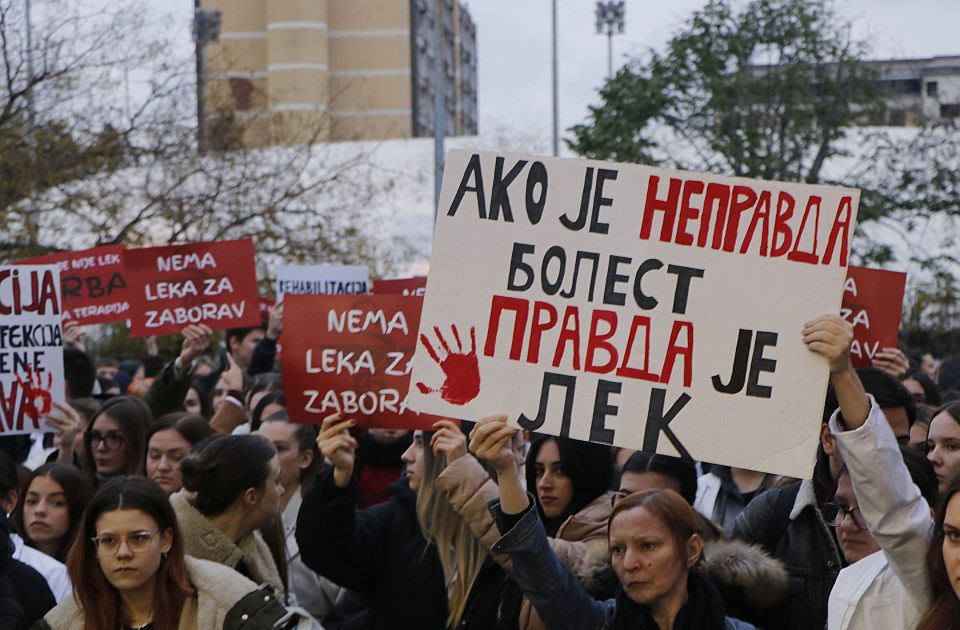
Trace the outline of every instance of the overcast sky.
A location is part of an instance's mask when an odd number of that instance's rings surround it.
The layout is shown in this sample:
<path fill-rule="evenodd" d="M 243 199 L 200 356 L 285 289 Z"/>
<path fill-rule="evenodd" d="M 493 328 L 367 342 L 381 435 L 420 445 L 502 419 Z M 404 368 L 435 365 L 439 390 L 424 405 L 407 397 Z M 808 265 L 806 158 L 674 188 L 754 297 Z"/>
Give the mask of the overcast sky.
<path fill-rule="evenodd" d="M 478 29 L 480 133 L 489 134 L 501 128 L 549 137 L 551 126 L 551 75 L 550 14 L 551 0 L 465 0 Z M 960 54 L 960 37 L 956 34 L 960 19 L 960 0 L 845 0 L 837 3 L 843 16 L 854 22 L 855 35 L 871 37 L 878 57 L 925 56 Z M 572 125 L 585 119 L 588 105 L 598 101 L 596 91 L 607 73 L 607 37 L 595 34 L 593 0 L 558 0 L 561 133 Z M 703 6 L 706 0 L 626 0 L 626 33 L 614 36 L 614 65 L 622 64 L 625 57 L 651 48 L 662 49 L 672 32 L 681 27 L 691 12 Z M 150 0 L 157 9 L 173 14 L 172 28 L 180 27 L 188 37 L 193 0 Z"/>

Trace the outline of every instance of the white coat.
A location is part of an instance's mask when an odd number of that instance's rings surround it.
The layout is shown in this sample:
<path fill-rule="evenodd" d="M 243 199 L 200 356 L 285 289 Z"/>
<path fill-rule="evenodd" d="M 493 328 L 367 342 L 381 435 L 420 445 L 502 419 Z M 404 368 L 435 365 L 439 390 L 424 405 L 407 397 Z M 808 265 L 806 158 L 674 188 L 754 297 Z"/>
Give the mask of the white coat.
<path fill-rule="evenodd" d="M 838 421 L 839 411 L 830 419 L 830 429 L 835 437 L 851 480 L 861 513 L 881 550 L 842 570 L 830 595 L 828 609 L 828 630 L 910 630 L 915 628 L 920 616 L 928 607 L 929 591 L 925 567 L 925 555 L 934 530 L 934 522 L 928 505 L 913 482 L 901 455 L 895 435 L 875 400 L 870 396 L 871 409 L 866 423 L 857 430 L 844 431 Z"/>

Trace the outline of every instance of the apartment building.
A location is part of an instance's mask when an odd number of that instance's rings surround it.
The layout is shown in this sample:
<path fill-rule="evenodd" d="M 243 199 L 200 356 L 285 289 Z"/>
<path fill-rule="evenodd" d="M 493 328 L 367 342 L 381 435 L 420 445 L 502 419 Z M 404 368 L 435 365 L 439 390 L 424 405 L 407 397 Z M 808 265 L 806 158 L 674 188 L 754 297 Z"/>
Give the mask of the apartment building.
<path fill-rule="evenodd" d="M 437 4 L 442 5 L 443 95 L 446 135 L 472 135 L 477 133 L 477 69 L 476 28 L 468 11 L 459 0 L 202 0 L 202 8 L 222 12 L 220 38 L 206 49 L 206 107 L 209 117 L 230 111 L 244 124 L 244 144 L 254 146 L 361 139 L 372 140 L 433 135 L 434 107 L 434 19 Z"/>

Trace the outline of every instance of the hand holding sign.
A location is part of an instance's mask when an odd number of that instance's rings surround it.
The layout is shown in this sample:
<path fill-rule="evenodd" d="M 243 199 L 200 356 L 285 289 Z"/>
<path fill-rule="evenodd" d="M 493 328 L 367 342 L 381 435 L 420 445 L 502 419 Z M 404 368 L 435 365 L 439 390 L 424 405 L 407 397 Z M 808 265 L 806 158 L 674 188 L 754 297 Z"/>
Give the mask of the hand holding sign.
<path fill-rule="evenodd" d="M 480 378 L 478 360 L 476 352 L 476 334 L 474 326 L 470 328 L 471 343 L 469 351 L 464 353 L 461 340 L 456 325 L 451 325 L 452 331 L 457 347 L 457 352 L 453 352 L 438 327 L 434 327 L 434 332 L 444 352 L 443 358 L 424 334 L 420 334 L 420 340 L 430 356 L 442 369 L 445 377 L 442 385 L 438 388 L 432 388 L 421 382 L 415 384 L 422 394 L 440 393 L 443 400 L 456 405 L 463 405 L 475 398 L 480 390 Z"/>
<path fill-rule="evenodd" d="M 831 375 L 837 374 L 853 369 L 850 360 L 850 348 L 853 337 L 853 326 L 838 315 L 823 315 L 807 323 L 802 330 L 804 344 L 811 350 L 825 357 L 829 364 Z"/>
<path fill-rule="evenodd" d="M 873 366 L 898 379 L 909 370 L 909 362 L 905 355 L 896 347 L 882 349 L 875 357 L 872 362 Z"/>
<path fill-rule="evenodd" d="M 65 447 L 69 447 L 71 454 L 73 451 L 73 444 L 82 424 L 82 420 L 74 408 L 68 404 L 54 401 L 52 410 L 45 418 L 48 427 L 58 433 L 61 450 Z"/>
<path fill-rule="evenodd" d="M 208 326 L 204 324 L 190 325 L 183 329 L 182 334 L 184 339 L 180 354 L 180 365 L 182 370 L 188 370 L 193 361 L 209 346 L 213 334 L 213 330 Z"/>
<path fill-rule="evenodd" d="M 466 437 L 460 429 L 456 422 L 449 420 L 441 420 L 434 424 L 436 431 L 431 439 L 431 449 L 436 457 L 445 456 L 448 465 L 463 456 L 467 453 L 467 442 Z"/>
<path fill-rule="evenodd" d="M 490 465 L 499 474 L 516 468 L 516 461 L 511 444 L 511 440 L 518 429 L 508 426 L 506 415 L 497 415 L 482 419 L 475 425 L 470 437 L 470 451 L 475 455 L 477 459 Z"/>
<path fill-rule="evenodd" d="M 265 334 L 267 338 L 274 340 L 278 340 L 283 328 L 283 303 L 279 302 L 271 308 L 269 316 L 267 330 Z"/>
<path fill-rule="evenodd" d="M 62 327 L 63 331 L 64 348 L 73 348 L 81 351 L 85 351 L 85 346 L 84 339 L 85 333 L 82 327 L 78 324 L 76 320 L 69 320 L 64 322 Z"/>
<path fill-rule="evenodd" d="M 316 443 L 321 453 L 334 467 L 334 482 L 337 487 L 344 488 L 348 486 L 353 473 L 357 442 L 348 432 L 356 423 L 353 419 L 344 420 L 343 413 L 336 413 L 324 418 Z"/>

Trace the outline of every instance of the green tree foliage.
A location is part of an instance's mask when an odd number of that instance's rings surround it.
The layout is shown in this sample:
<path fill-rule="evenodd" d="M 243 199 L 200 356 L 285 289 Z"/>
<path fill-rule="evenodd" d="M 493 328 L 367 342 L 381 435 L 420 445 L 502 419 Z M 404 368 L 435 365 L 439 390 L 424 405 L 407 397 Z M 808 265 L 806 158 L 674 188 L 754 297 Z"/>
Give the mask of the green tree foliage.
<path fill-rule="evenodd" d="M 839 19 L 828 0 L 753 0 L 737 12 L 730 0 L 711 0 L 703 9 L 694 13 L 683 29 L 675 34 L 662 54 L 655 52 L 626 66 L 600 90 L 602 105 L 590 109 L 589 121 L 572 128 L 574 138 L 567 143 L 574 150 L 589 157 L 635 162 L 656 163 L 741 176 L 819 183 L 824 162 L 838 151 L 837 142 L 853 122 L 875 117 L 884 109 L 869 68 L 860 63 L 867 46 L 850 38 L 848 25 Z M 670 148 L 655 138 L 664 133 L 671 142 Z M 686 148 L 680 152 L 673 150 L 678 143 Z"/>

